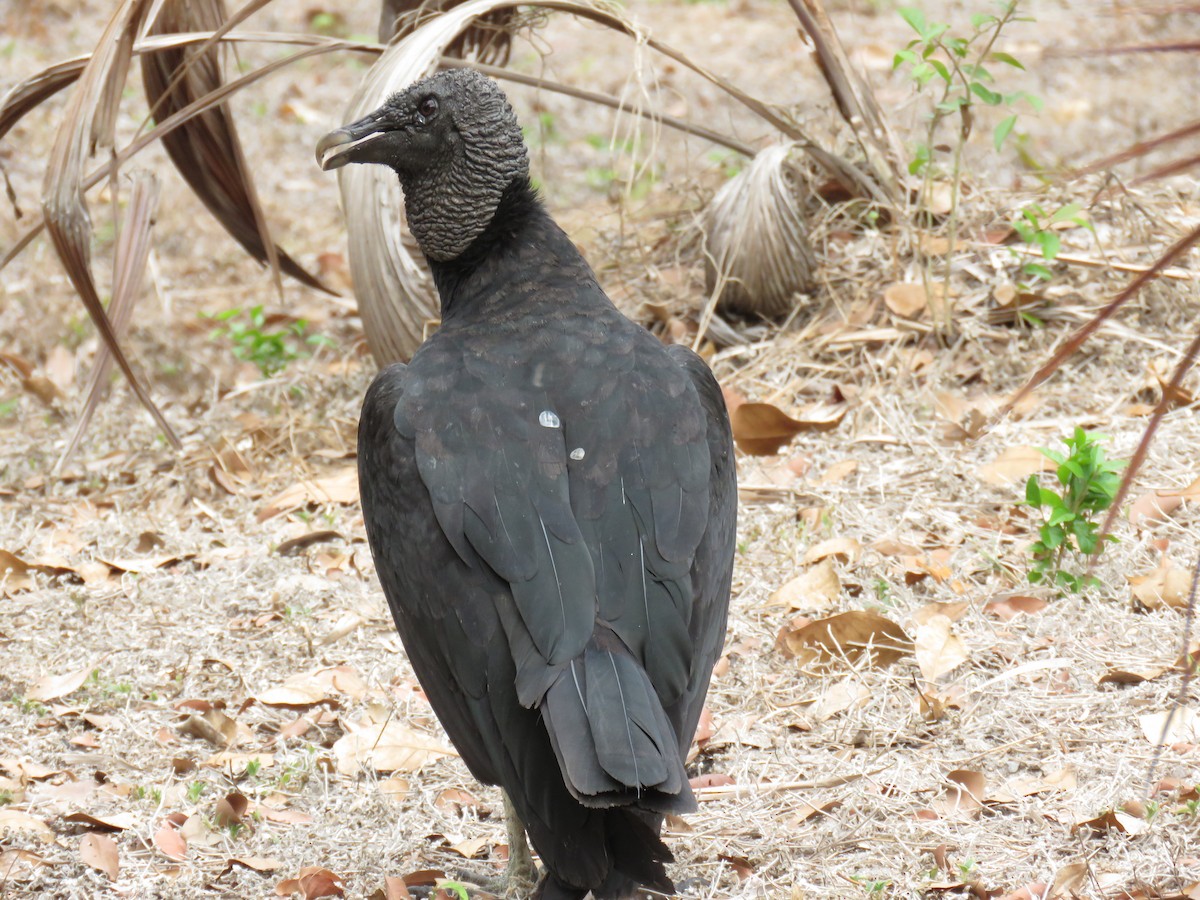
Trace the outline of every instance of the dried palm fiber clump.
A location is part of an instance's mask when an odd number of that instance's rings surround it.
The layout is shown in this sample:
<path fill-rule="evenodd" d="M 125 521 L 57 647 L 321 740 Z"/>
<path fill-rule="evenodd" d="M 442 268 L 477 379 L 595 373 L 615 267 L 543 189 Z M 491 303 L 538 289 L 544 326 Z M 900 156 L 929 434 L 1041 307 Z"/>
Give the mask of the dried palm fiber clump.
<path fill-rule="evenodd" d="M 811 287 L 816 258 L 808 241 L 803 202 L 805 190 L 791 158 L 795 143 L 782 143 L 759 152 L 748 166 L 720 189 L 709 204 L 702 219 L 708 293 L 718 290 L 720 308 L 740 313 L 776 318 L 793 311 L 802 293 Z"/>

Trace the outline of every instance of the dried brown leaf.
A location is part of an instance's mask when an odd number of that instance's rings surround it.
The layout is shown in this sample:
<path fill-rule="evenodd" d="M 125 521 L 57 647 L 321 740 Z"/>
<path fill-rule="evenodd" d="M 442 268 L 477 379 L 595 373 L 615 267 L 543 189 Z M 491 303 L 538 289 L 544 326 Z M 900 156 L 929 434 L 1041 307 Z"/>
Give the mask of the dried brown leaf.
<path fill-rule="evenodd" d="M 818 564 L 790 580 L 769 596 L 768 604 L 774 606 L 785 606 L 792 610 L 801 611 L 818 611 L 830 608 L 837 598 L 840 590 L 840 583 L 831 559 L 824 559 Z"/>
<path fill-rule="evenodd" d="M 44 702 L 61 698 L 69 695 L 80 689 L 88 679 L 95 668 L 95 664 L 89 664 L 79 669 L 55 676 L 45 676 L 37 681 L 27 694 L 28 699 Z"/>
<path fill-rule="evenodd" d="M 818 665 L 827 666 L 843 659 L 853 664 L 866 655 L 873 665 L 886 666 L 913 652 L 913 642 L 899 625 L 883 616 L 873 612 L 855 610 L 805 624 L 798 628 L 786 631 L 781 637 L 785 652 L 796 658 L 801 666 Z"/>
<path fill-rule="evenodd" d="M 103 873 L 112 881 L 116 881 L 119 874 L 120 867 L 117 843 L 110 836 L 94 833 L 88 833 L 83 836 L 80 845 L 80 858 L 83 863 Z"/>
<path fill-rule="evenodd" d="M 1170 560 L 1164 559 L 1159 567 L 1147 573 L 1127 578 L 1131 586 L 1133 595 L 1140 604 L 1147 609 L 1171 608 L 1176 609 L 1186 608 L 1190 591 L 1192 577 L 1189 571 L 1176 567 Z"/>
<path fill-rule="evenodd" d="M 835 429 L 845 415 L 848 408 L 846 404 L 810 408 L 801 418 L 793 418 L 772 404 L 745 402 L 736 407 L 731 414 L 732 431 L 737 445 L 742 451 L 752 455 L 770 455 L 775 453 L 799 433 L 806 431 L 824 432 Z"/>
<path fill-rule="evenodd" d="M 355 775 L 363 769 L 385 772 L 414 772 L 431 760 L 439 756 L 454 755 L 454 752 L 435 739 L 407 727 L 393 718 L 384 724 L 369 723 L 347 726 L 347 733 L 334 744 L 333 749 L 339 772 L 346 775 Z"/>
<path fill-rule="evenodd" d="M 284 880 L 277 885 L 275 892 L 277 896 L 284 897 L 299 893 L 304 900 L 317 900 L 324 897 L 337 897 L 344 896 L 344 891 L 341 885 L 341 877 L 326 868 L 315 866 L 301 868 L 297 878 Z"/>
<path fill-rule="evenodd" d="M 959 637 L 954 633 L 951 619 L 944 615 L 935 615 L 917 626 L 915 637 L 915 657 L 922 674 L 927 681 L 932 682 L 956 668 L 968 659 L 966 648 Z"/>
<path fill-rule="evenodd" d="M 1053 469 L 1053 463 L 1035 447 L 1020 445 L 1005 449 L 994 461 L 980 467 L 976 475 L 985 483 L 998 487 L 1007 487 L 1017 482 L 1023 482 L 1031 475 Z"/>

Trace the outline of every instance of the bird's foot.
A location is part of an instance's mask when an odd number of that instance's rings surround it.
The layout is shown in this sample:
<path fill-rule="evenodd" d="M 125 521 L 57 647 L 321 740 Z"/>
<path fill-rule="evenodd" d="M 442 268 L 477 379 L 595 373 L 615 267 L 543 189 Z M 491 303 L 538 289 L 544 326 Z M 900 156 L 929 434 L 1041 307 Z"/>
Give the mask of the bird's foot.
<path fill-rule="evenodd" d="M 505 820 L 509 850 L 508 854 L 506 896 L 510 898 L 528 898 L 538 882 L 538 871 L 533 861 L 526 837 L 524 828 L 506 792 L 502 792 L 505 811 Z"/>

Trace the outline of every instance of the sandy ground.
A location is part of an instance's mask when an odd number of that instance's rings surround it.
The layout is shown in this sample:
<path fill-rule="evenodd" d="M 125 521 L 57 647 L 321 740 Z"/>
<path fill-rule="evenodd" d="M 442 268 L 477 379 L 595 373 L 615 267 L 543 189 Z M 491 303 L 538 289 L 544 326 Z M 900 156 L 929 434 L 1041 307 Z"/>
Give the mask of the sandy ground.
<path fill-rule="evenodd" d="M 794 412 L 838 400 L 844 414 L 833 431 L 801 433 L 775 456 L 739 458 L 743 502 L 729 639 L 709 697 L 712 727 L 692 762 L 702 781 L 700 812 L 670 824 L 675 876 L 686 897 L 1200 897 L 1200 730 L 1191 698 L 1165 748 L 1154 745 L 1182 687 L 1183 613 L 1136 603 L 1128 577 L 1192 566 L 1200 549 L 1196 498 L 1134 528 L 1123 514 L 1089 592 L 1062 597 L 1024 584 L 1034 520 L 1019 504 L 1029 447 L 1054 446 L 1077 425 L 1111 434 L 1110 456 L 1128 457 L 1197 319 L 1196 263 L 1145 293 L 1015 415 L 982 432 L 975 426 L 1045 358 L 1059 339 L 1128 281 L 1114 264 L 1142 265 L 1200 218 L 1196 180 L 1118 191 L 1089 209 L 1097 232 L 1064 231 L 1064 251 L 1095 264 L 1057 265 L 1039 329 L 1002 323 L 993 290 L 1014 280 L 1018 262 L 1006 247 L 966 244 L 953 269 L 961 342 L 940 350 L 923 319 L 896 316 L 882 300 L 890 285 L 921 280 L 918 228 L 849 231 L 833 211 L 814 230 L 821 282 L 789 325 L 737 325 L 747 342 L 718 351 L 713 367 L 728 389 Z M 473 885 L 501 874 L 505 848 L 498 793 L 475 784 L 444 739 L 405 661 L 375 580 L 351 479 L 358 403 L 373 373 L 353 303 L 285 285 L 284 294 L 220 232 L 156 149 L 138 157 L 163 183 L 149 282 L 128 345 L 185 449 L 172 452 L 118 379 L 74 460 L 52 472 L 77 416 L 97 338 L 43 239 L 0 276 L 0 552 L 6 578 L 0 585 L 0 897 L 266 897 L 311 866 L 337 874 L 348 896 L 372 896 L 390 878 L 432 869 Z M 690 208 L 719 184 L 730 158 L 694 138 L 643 137 L 629 149 L 655 173 L 646 192 L 621 193 L 630 154 L 612 149 L 613 117 L 546 92 L 512 89 L 548 199 L 627 311 L 650 322 L 649 299 L 686 324 L 704 302 L 702 268 L 680 238 Z M 1182 55 L 1073 55 L 1086 49 L 1177 38 L 1200 30 L 1194 13 L 1139 13 L 1137 4 L 1034 3 L 1006 46 L 1027 65 L 1008 85 L 1042 95 L 1046 108 L 1021 118 L 1029 158 L 1071 166 L 1187 121 L 1196 61 Z M 336 283 L 344 271 L 345 243 L 333 180 L 312 166 L 312 149 L 365 67 L 347 58 L 308 62 L 240 97 L 236 108 L 267 211 L 284 246 Z M 847 141 L 786 5 L 751 0 L 688 4 L 666 0 L 630 6 L 655 34 L 796 116 L 813 135 L 840 149 Z M 713 89 L 594 27 L 556 22 L 514 54 L 514 65 L 620 95 L 639 70 L 668 109 L 759 144 L 771 133 Z M 986 137 L 969 145 L 963 233 L 975 238 L 1028 203 L 1091 202 L 1104 177 L 1046 188 L 1012 153 L 994 154 Z M 850 56 L 864 68 L 904 142 L 916 138 L 925 109 L 889 63 L 909 34 L 889 3 L 829 4 Z M 92 44 L 107 3 L 24 3 L 0 40 L 0 88 Z M 872 610 L 918 642 L 891 665 L 804 666 L 787 648 L 807 620 Z M 265 380 L 202 315 L 260 305 L 272 316 L 267 331 L 304 319 L 305 334 L 329 338 Z M 52 100 L 0 142 L 0 157 L 27 217 L 0 214 L 0 245 L 7 247 L 30 220 L 61 99 Z M 1200 478 L 1200 421 L 1191 407 L 1168 417 L 1132 496 L 1183 489 Z M 315 5 L 280 0 L 253 21 L 259 29 L 305 29 Z M 102 192 L 92 194 L 100 282 L 114 243 Z M 372 3 L 339 6 L 347 34 L 373 33 Z M 131 78 L 121 136 L 139 126 L 140 85 Z M 938 3 L 928 13 L 962 22 L 977 6 Z M 247 65 L 278 51 L 245 49 Z"/>

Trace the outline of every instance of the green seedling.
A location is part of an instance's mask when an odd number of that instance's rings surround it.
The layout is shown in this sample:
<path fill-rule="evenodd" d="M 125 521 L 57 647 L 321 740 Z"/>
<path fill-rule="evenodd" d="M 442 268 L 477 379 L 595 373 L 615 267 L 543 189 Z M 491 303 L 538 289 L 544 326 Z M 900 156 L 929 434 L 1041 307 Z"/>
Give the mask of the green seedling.
<path fill-rule="evenodd" d="M 1094 577 L 1063 568 L 1070 556 L 1097 557 L 1103 549 L 1098 516 L 1110 508 L 1120 484 L 1120 473 L 1127 461 L 1108 459 L 1101 444 L 1107 436 L 1086 432 L 1077 426 L 1072 436 L 1064 439 L 1066 454 L 1040 447 L 1039 451 L 1057 465 L 1055 473 L 1061 492 L 1042 485 L 1037 474 L 1031 476 L 1026 484 L 1025 503 L 1039 511 L 1042 517 L 1037 540 L 1028 548 L 1033 561 L 1027 579 L 1034 584 L 1047 582 L 1074 592 L 1099 584 Z M 1115 536 L 1106 535 L 1103 540 L 1116 542 Z"/>

